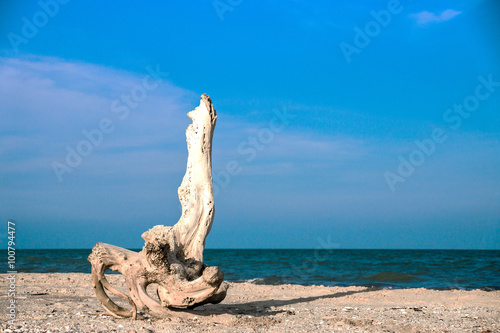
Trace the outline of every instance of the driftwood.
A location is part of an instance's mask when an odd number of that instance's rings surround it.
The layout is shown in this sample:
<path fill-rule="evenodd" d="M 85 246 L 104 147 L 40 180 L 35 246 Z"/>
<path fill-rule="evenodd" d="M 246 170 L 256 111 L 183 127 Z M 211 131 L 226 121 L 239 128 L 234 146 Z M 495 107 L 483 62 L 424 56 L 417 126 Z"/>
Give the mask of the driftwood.
<path fill-rule="evenodd" d="M 223 272 L 217 267 L 209 267 L 203 264 L 203 254 L 206 238 L 211 228 L 214 217 L 214 206 L 211 164 L 212 139 L 217 117 L 210 98 L 204 94 L 201 98 L 200 105 L 187 114 L 192 120 L 186 131 L 188 157 L 186 173 L 178 190 L 179 199 L 182 206 L 182 216 L 173 227 L 158 225 L 142 234 L 145 244 L 140 253 L 104 243 L 97 243 L 88 259 L 92 266 L 92 278 L 96 296 L 104 308 L 112 315 L 119 318 L 130 317 L 137 319 L 137 308 L 155 317 L 182 316 L 178 309 L 189 309 L 208 303 L 219 303 L 225 298 L 228 285 L 223 279 Z M 129 295 L 125 295 L 111 286 L 106 279 L 104 273 L 109 269 L 119 272 L 125 276 Z M 131 306 L 130 310 L 122 307 L 113 302 L 106 293 L 106 289 L 111 293 L 126 300 Z M 158 285 L 158 297 L 160 302 L 149 295 L 146 290 L 148 285 L 154 283 Z"/>

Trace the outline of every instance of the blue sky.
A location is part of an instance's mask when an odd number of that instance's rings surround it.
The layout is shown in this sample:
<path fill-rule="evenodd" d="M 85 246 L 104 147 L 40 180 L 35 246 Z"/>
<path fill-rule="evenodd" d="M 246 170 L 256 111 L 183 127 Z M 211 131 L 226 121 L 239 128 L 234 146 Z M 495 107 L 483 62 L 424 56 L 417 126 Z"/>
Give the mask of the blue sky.
<path fill-rule="evenodd" d="M 500 53 L 499 4 L 495 1 L 404 1 L 324 2 L 223 0 L 191 2 L 95 2 L 43 0 L 39 2 L 4 1 L 0 6 L 0 160 L 0 220 L 16 220 L 19 248 L 89 248 L 99 241 L 137 249 L 144 244 L 139 235 L 156 224 L 174 225 L 181 214 L 177 194 L 186 166 L 185 129 L 189 123 L 186 113 L 198 105 L 201 93 L 210 94 L 219 116 L 213 144 L 213 168 L 216 210 L 214 225 L 206 243 L 208 248 L 433 248 L 500 249 Z M 1 234 L 2 247 L 6 244 L 6 226 Z"/>

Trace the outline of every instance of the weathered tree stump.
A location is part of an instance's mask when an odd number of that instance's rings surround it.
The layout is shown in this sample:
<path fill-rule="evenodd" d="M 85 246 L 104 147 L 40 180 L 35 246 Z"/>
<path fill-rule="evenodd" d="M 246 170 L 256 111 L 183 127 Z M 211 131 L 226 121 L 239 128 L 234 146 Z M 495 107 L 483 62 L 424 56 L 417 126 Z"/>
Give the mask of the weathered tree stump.
<path fill-rule="evenodd" d="M 228 285 L 223 279 L 223 272 L 217 267 L 209 267 L 203 264 L 203 254 L 206 238 L 211 228 L 214 217 L 214 206 L 211 163 L 212 139 L 217 117 L 210 98 L 205 93 L 201 98 L 200 105 L 187 114 L 192 120 L 186 131 L 188 157 L 186 173 L 178 190 L 179 199 L 182 206 L 182 215 L 174 227 L 158 225 L 142 234 L 145 244 L 140 253 L 104 243 L 97 243 L 88 258 L 92 266 L 92 279 L 96 295 L 102 306 L 112 315 L 119 318 L 131 317 L 137 319 L 137 308 L 155 317 L 184 316 L 177 309 L 190 309 L 208 303 L 219 303 L 225 298 Z M 125 295 L 111 286 L 106 279 L 104 273 L 109 269 L 119 272 L 125 276 L 129 295 Z M 113 294 L 127 300 L 131 307 L 129 311 L 112 301 L 106 293 L 106 289 Z M 159 302 L 147 294 L 147 285 L 157 283 Z"/>

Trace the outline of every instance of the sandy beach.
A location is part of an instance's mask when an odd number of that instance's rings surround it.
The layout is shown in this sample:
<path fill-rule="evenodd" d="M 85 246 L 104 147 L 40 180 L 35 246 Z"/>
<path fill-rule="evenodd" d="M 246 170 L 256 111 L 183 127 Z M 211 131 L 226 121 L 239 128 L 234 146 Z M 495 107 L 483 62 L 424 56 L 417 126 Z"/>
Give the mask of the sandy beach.
<path fill-rule="evenodd" d="M 13 325 L 2 319 L 2 332 L 188 332 L 407 332 L 500 332 L 500 291 L 462 290 L 441 291 L 421 289 L 375 290 L 364 287 L 338 287 L 283 285 L 272 286 L 247 283 L 231 283 L 227 298 L 220 304 L 203 306 L 190 311 L 187 319 L 176 318 L 158 319 L 145 315 L 140 320 L 117 319 L 107 314 L 99 304 L 93 293 L 89 274 L 79 273 L 54 273 L 48 274 L 22 273 L 16 275 L 16 318 Z M 111 285 L 123 290 L 124 282 L 122 275 L 108 275 Z M 4 314 L 8 314 L 9 296 L 2 292 L 0 305 Z M 8 275 L 2 274 L 2 278 L 6 283 Z"/>

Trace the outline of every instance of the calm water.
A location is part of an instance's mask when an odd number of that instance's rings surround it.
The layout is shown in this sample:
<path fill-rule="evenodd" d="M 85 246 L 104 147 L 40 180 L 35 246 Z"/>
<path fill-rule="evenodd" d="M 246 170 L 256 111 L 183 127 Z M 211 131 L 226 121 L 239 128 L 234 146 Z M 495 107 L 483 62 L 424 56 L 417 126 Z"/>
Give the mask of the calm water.
<path fill-rule="evenodd" d="M 219 266 L 225 274 L 225 279 L 229 281 L 250 281 L 256 284 L 282 284 L 287 283 L 309 285 L 349 286 L 353 285 L 374 286 L 381 288 L 395 288 L 420 287 L 438 289 L 500 289 L 500 251 L 472 250 L 345 250 L 341 249 L 329 250 L 260 250 L 206 249 L 205 254 L 205 264 Z M 86 260 L 91 250 L 17 250 L 16 257 L 18 272 L 79 272 L 90 273 L 90 265 Z M 1 257 L 2 266 L 6 268 L 6 256 Z"/>

